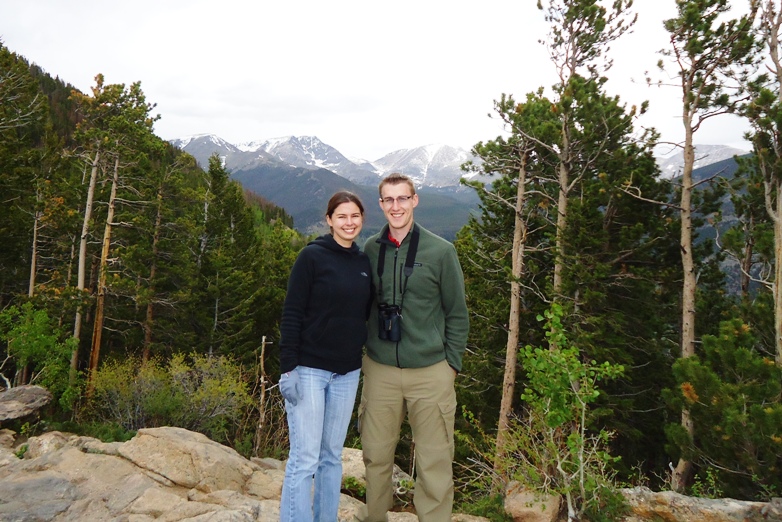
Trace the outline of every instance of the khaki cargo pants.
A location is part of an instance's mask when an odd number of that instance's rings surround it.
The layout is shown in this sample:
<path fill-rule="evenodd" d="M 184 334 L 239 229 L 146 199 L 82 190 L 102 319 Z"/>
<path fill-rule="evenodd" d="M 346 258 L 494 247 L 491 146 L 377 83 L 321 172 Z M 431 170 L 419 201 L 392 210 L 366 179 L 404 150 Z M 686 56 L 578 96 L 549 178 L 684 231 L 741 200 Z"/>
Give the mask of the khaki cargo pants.
<path fill-rule="evenodd" d="M 411 427 L 416 450 L 414 504 L 418 518 L 421 522 L 451 522 L 454 491 L 453 483 L 454 429 L 456 402 L 454 385 L 455 373 L 445 360 L 425 368 L 398 368 L 377 363 L 365 355 L 363 362 L 364 381 L 359 409 L 359 427 L 366 471 L 366 510 L 358 515 L 361 522 L 386 522 L 388 510 L 393 506 L 392 472 L 396 447 L 399 439 L 401 426 L 406 414 Z"/>

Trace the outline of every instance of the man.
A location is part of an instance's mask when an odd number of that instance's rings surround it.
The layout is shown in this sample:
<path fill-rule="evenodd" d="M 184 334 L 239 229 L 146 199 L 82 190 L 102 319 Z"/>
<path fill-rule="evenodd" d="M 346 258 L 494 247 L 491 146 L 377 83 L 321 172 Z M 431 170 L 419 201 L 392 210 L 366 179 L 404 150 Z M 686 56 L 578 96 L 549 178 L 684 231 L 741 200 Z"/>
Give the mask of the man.
<path fill-rule="evenodd" d="M 451 520 L 454 490 L 452 464 L 454 452 L 453 436 L 456 405 L 454 380 L 461 367 L 469 326 L 462 271 L 453 245 L 414 222 L 414 210 L 419 201 L 412 179 L 395 172 L 383 179 L 379 186 L 380 204 L 388 223 L 379 234 L 369 238 L 364 247 L 372 265 L 376 297 L 369 320 L 367 351 L 362 364 L 364 381 L 359 411 L 360 430 L 366 474 L 366 512 L 359 516 L 363 522 L 384 522 L 393 504 L 392 470 L 402 422 L 407 413 L 415 444 L 415 481 L 414 502 L 418 519 L 423 522 L 447 522 Z"/>

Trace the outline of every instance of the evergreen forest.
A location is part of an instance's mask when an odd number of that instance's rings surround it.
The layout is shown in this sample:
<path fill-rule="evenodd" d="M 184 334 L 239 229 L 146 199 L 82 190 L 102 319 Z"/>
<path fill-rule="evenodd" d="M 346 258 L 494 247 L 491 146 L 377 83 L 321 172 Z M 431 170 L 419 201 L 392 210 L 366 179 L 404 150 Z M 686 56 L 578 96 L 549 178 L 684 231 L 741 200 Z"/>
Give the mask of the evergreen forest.
<path fill-rule="evenodd" d="M 465 275 L 472 329 L 462 372 L 457 379 L 456 500 L 459 510 L 500 520 L 502 486 L 513 479 L 537 491 L 562 494 L 571 519 L 615 520 L 623 508 L 618 487 L 641 485 L 699 496 L 762 500 L 782 496 L 782 273 L 782 59 L 779 54 L 782 5 L 774 0 L 720 0 L 675 0 L 676 16 L 664 22 L 671 42 L 650 62 L 649 85 L 680 94 L 684 166 L 675 179 L 662 178 L 652 153 L 661 136 L 653 129 L 637 129 L 633 123 L 648 105 L 627 106 L 607 88 L 611 45 L 619 45 L 637 17 L 631 0 L 539 0 L 538 6 L 550 29 L 545 43 L 558 81 L 528 93 L 498 93 L 493 114 L 508 132 L 474 145 L 472 153 L 482 161 L 463 165 L 482 204 L 454 240 Z M 12 428 L 28 434 L 57 429 L 124 441 L 140 428 L 173 425 L 199 431 L 247 456 L 286 457 L 287 441 L 283 403 L 277 387 L 279 322 L 290 267 L 306 241 L 285 211 L 238 184 L 216 156 L 203 166 L 153 133 L 155 104 L 147 100 L 140 84 L 110 84 L 99 72 L 90 93 L 83 93 L 0 44 L 0 385 L 7 388 L 33 383 L 47 388 L 55 398 L 36 421 Z M 738 159 L 736 173 L 693 177 L 696 135 L 703 122 L 729 113 L 746 119 L 754 153 Z M 396 463 L 411 472 L 416 447 L 407 428 L 399 444 Z M 354 426 L 345 444 L 361 447 Z"/>

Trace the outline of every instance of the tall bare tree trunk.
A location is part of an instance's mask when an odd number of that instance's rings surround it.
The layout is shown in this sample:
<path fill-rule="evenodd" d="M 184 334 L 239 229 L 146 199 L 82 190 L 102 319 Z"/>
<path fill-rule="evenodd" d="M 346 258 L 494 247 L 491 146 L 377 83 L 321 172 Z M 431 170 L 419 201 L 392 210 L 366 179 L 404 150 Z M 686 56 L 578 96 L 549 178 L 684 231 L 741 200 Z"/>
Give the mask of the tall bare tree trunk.
<path fill-rule="evenodd" d="M 115 159 L 112 183 L 104 234 L 99 269 L 99 278 L 97 288 L 96 305 L 92 341 L 90 355 L 88 381 L 86 392 L 87 397 L 91 396 L 94 390 L 94 378 L 98 367 L 105 310 L 106 284 L 108 265 L 108 256 L 110 247 L 119 173 L 119 154 Z"/>
<path fill-rule="evenodd" d="M 696 312 L 695 308 L 696 286 L 696 276 L 693 253 L 692 226 L 692 201 L 693 181 L 692 174 L 695 158 L 691 118 L 685 102 L 685 109 L 684 120 L 689 123 L 685 125 L 684 162 L 682 177 L 680 208 L 681 225 L 680 246 L 683 274 L 681 320 L 681 357 L 686 358 L 695 355 L 695 326 Z M 688 481 L 692 472 L 692 463 L 682 457 L 673 472 L 671 485 L 673 491 L 683 491 L 684 487 Z M 694 435 L 694 427 L 689 409 L 682 409 L 681 424 L 692 439 Z"/>
<path fill-rule="evenodd" d="M 199 250 L 196 261 L 196 265 L 200 270 L 202 259 L 206 250 L 207 245 L 208 241 L 208 234 L 206 230 L 208 224 L 209 218 L 209 188 L 204 195 L 203 212 L 204 220 L 203 225 L 204 229 L 201 236 L 200 241 Z"/>
<path fill-rule="evenodd" d="M 564 256 L 565 256 L 564 234 L 567 224 L 568 201 L 570 177 L 569 157 L 570 157 L 569 130 L 567 118 L 564 119 L 562 126 L 561 134 L 562 142 L 562 150 L 559 156 L 558 175 L 559 188 L 557 209 L 556 240 L 556 251 L 553 278 L 553 298 L 556 300 L 561 297 L 563 282 Z"/>
<path fill-rule="evenodd" d="M 774 172 L 773 166 L 764 164 L 764 155 L 759 155 L 764 177 L 765 206 L 768 214 L 774 224 L 774 248 L 775 276 L 773 286 L 775 333 L 775 362 L 778 367 L 782 367 L 782 192 L 782 183 L 779 178 L 780 172 Z M 780 46 L 780 29 L 782 25 L 782 7 L 774 0 L 769 0 L 761 6 L 761 25 L 765 36 L 771 62 L 770 70 L 774 75 L 776 83 L 777 97 L 777 102 L 782 103 L 782 59 L 779 54 Z M 773 156 L 778 163 L 782 155 L 782 144 L 778 133 L 780 129 L 776 128 L 777 133 L 773 142 L 774 147 Z"/>
<path fill-rule="evenodd" d="M 214 346 L 216 341 L 219 323 L 220 307 L 220 297 L 219 291 L 214 299 L 213 314 L 213 323 L 209 342 L 208 355 L 211 357 L 214 351 Z M 219 288 L 220 273 L 218 272 L 215 276 L 215 287 Z"/>
<path fill-rule="evenodd" d="M 84 215 L 80 239 L 78 263 L 77 276 L 77 291 L 80 295 L 85 289 L 85 284 L 87 253 L 87 240 L 89 232 L 89 225 L 92 218 L 92 214 L 94 195 L 97 179 L 97 175 L 101 153 L 100 148 L 97 149 L 92 163 L 87 195 L 87 199 L 85 204 Z M 71 355 L 70 370 L 70 385 L 74 384 L 78 368 L 79 346 L 81 331 L 83 307 L 79 305 L 76 312 L 74 323 L 73 336 L 76 340 L 75 346 Z"/>
<path fill-rule="evenodd" d="M 521 165 L 519 169 L 515 210 L 514 230 L 512 254 L 511 295 L 510 301 L 509 324 L 501 403 L 500 407 L 498 428 L 496 440 L 496 454 L 494 464 L 494 471 L 499 476 L 506 480 L 505 458 L 506 454 L 505 449 L 506 439 L 510 428 L 509 423 L 515 391 L 515 380 L 520 333 L 521 289 L 520 283 L 524 270 L 525 252 L 527 228 L 523 213 L 526 197 L 525 193 L 526 183 L 526 152 L 523 152 Z"/>

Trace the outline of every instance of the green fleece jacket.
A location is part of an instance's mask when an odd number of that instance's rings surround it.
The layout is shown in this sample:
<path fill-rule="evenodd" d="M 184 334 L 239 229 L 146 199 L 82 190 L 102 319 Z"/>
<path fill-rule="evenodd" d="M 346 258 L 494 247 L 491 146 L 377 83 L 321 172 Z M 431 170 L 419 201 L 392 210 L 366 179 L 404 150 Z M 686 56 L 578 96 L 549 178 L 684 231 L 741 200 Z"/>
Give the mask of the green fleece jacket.
<path fill-rule="evenodd" d="M 464 279 L 454 246 L 449 242 L 416 224 L 420 232 L 419 243 L 412 275 L 406 280 L 403 270 L 413 229 L 398 247 L 388 238 L 388 227 L 368 239 L 364 246 L 364 252 L 368 255 L 372 268 L 373 281 L 377 290 L 371 311 L 368 326 L 367 355 L 378 363 L 404 368 L 418 368 L 430 366 L 445 359 L 454 370 L 461 371 L 463 354 L 465 350 L 469 327 L 469 321 L 465 298 Z M 378 339 L 378 301 L 402 306 L 402 334 L 399 343 Z M 381 288 L 377 272 L 378 258 L 381 242 L 386 244 L 385 262 Z"/>

